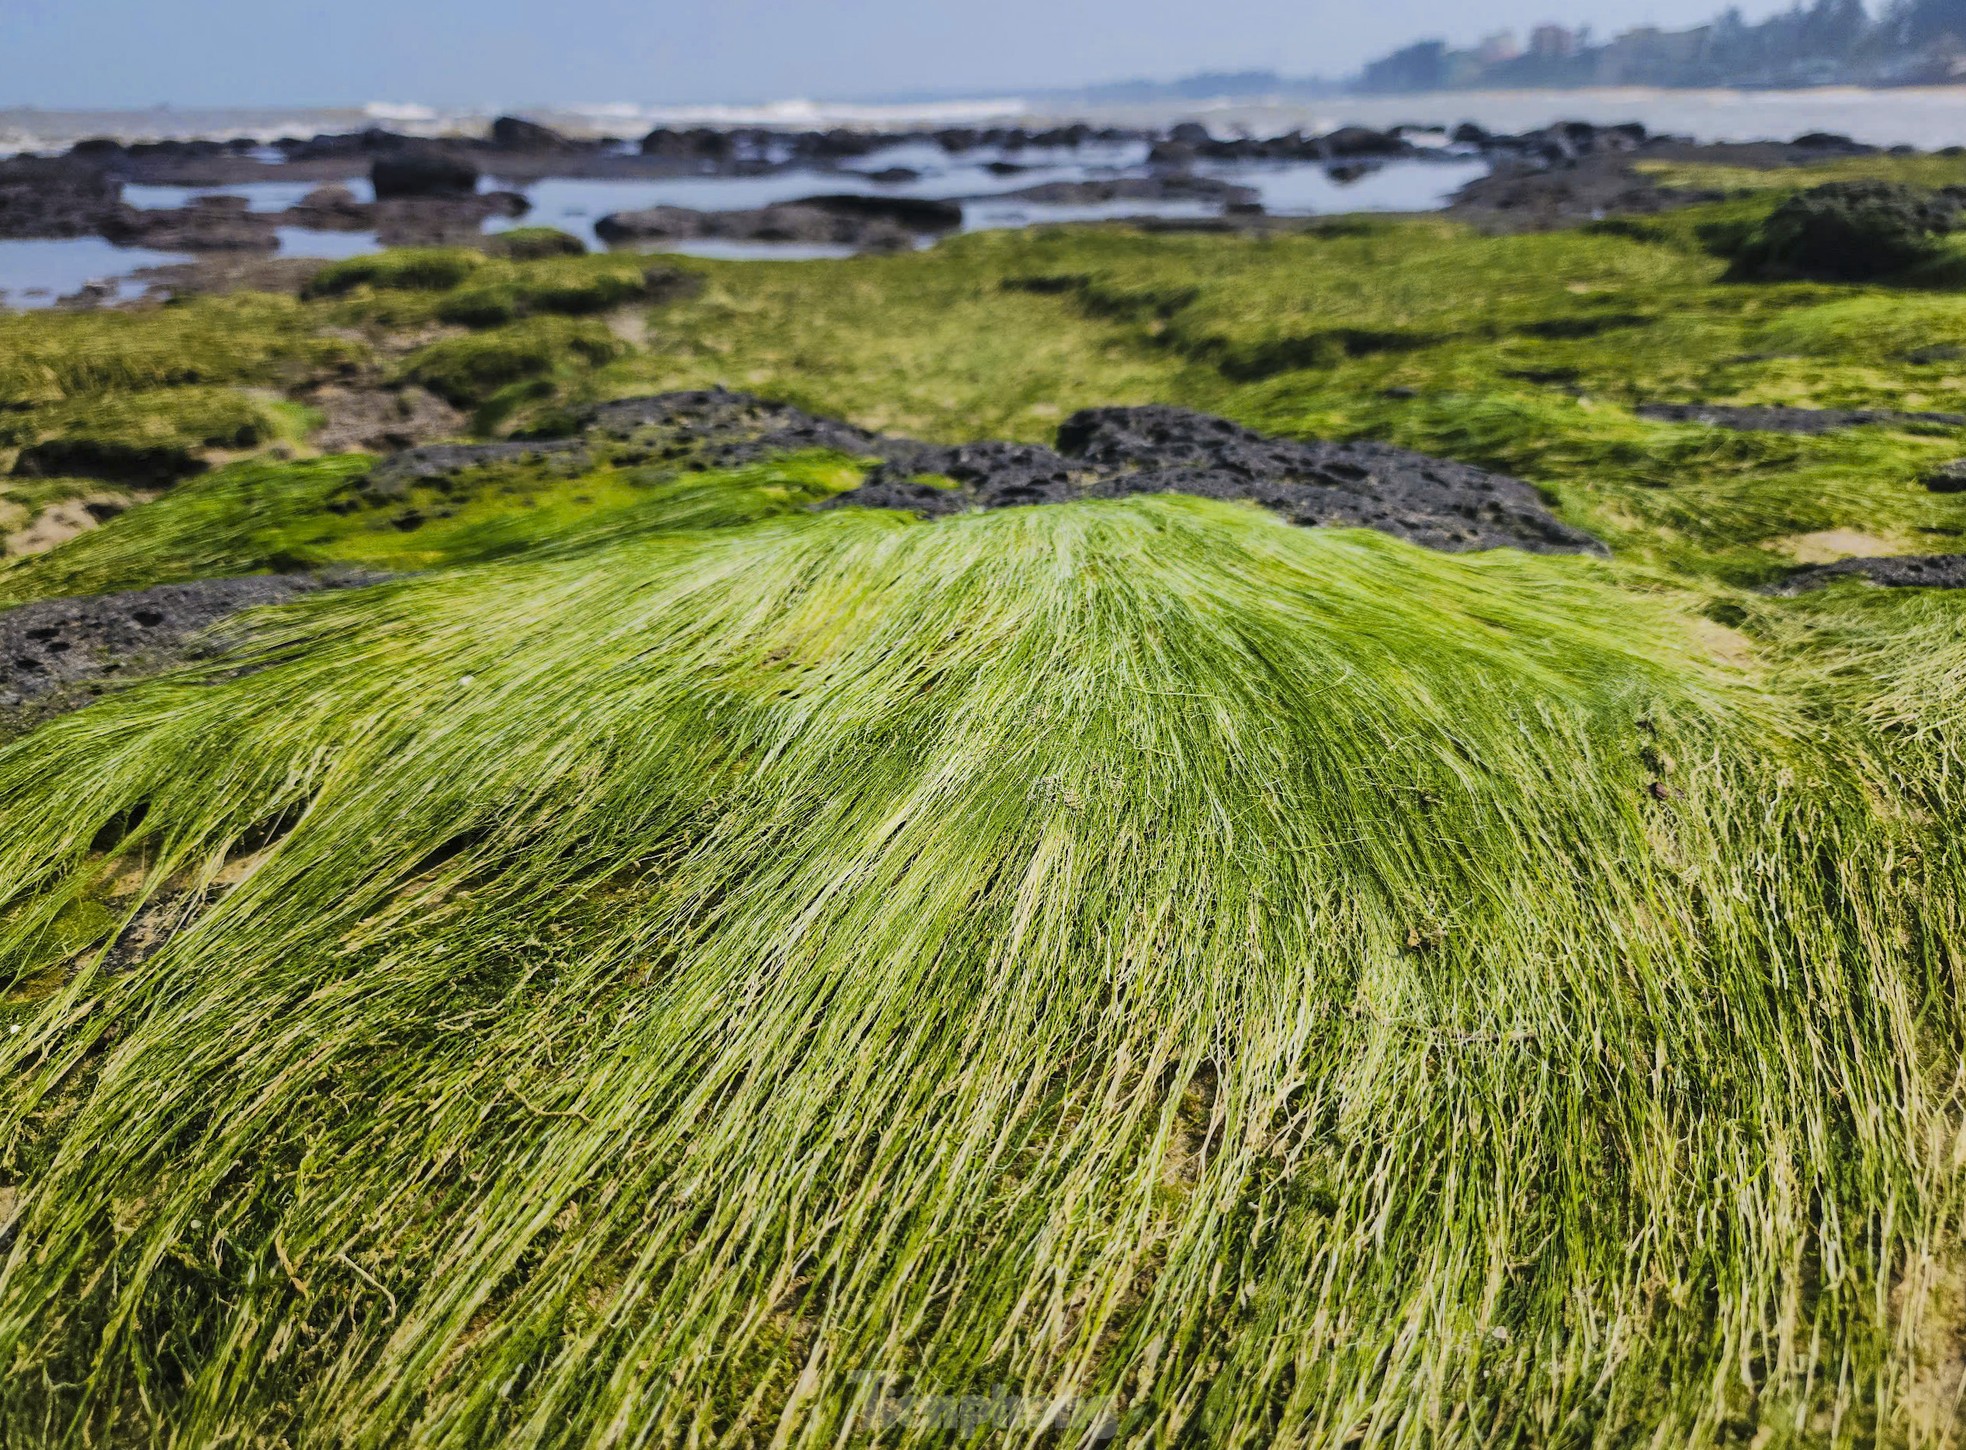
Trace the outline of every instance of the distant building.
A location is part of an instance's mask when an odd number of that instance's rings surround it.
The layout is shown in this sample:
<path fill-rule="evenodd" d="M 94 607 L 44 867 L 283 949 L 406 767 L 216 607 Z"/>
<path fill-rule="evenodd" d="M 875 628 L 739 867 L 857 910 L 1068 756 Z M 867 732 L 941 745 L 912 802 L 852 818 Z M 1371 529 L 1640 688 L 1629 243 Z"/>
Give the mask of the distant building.
<path fill-rule="evenodd" d="M 1510 31 L 1493 32 L 1471 48 L 1451 49 L 1437 40 L 1409 46 L 1365 68 L 1355 85 L 1360 90 L 1398 93 L 1446 89 L 1513 89 L 1625 85 L 1672 87 L 1729 86 L 1768 88 L 1832 85 L 1966 85 L 1966 0 L 1793 0 L 1787 8 L 1750 24 L 1737 7 L 1727 9 L 1710 24 L 1677 31 L 1647 25 L 1599 42 L 1588 27 L 1546 23 L 1534 27 L 1520 49 Z"/>
<path fill-rule="evenodd" d="M 1536 26 L 1530 33 L 1529 54 L 1539 59 L 1564 59 L 1574 56 L 1580 48 L 1580 38 L 1579 33 L 1561 25 L 1547 23 Z"/>
<path fill-rule="evenodd" d="M 1671 33 L 1655 27 L 1641 27 L 1617 36 L 1596 50 L 1595 80 L 1600 84 L 1670 85 L 1692 72 L 1705 57 L 1712 32 L 1712 26 Z"/>

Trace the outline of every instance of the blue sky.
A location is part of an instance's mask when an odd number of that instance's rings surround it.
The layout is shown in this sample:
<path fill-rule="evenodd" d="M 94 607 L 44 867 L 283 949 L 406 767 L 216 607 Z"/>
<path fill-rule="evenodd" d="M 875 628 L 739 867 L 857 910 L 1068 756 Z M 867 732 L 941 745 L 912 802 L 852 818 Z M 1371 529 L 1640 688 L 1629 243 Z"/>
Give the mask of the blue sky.
<path fill-rule="evenodd" d="M 811 97 L 836 99 L 933 90 L 1001 91 L 1141 76 L 1170 77 L 1205 69 L 1273 68 L 1291 74 L 1341 74 L 1407 40 L 1435 34 L 1459 41 L 1556 17 L 1608 31 L 1642 23 L 1684 26 L 1710 18 L 1725 0 L 1341 0 L 556 0 L 339 0 L 331 4 L 266 0 L 0 0 L 0 106 L 293 105 L 402 101 L 491 106 L 591 102 L 682 103 Z M 1751 16 L 1787 7 L 1777 0 L 1742 5 Z"/>

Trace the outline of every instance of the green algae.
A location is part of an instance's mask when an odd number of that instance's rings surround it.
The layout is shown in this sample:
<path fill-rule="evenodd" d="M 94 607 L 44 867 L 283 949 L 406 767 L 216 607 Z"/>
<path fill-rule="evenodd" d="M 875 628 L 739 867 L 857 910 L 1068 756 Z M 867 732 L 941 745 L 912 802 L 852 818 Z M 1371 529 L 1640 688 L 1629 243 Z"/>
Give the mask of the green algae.
<path fill-rule="evenodd" d="M 0 408 L 30 407 L 114 392 L 149 390 L 193 384 L 250 384 L 273 386 L 361 360 L 368 352 L 361 344 L 315 330 L 306 311 L 292 299 L 248 293 L 229 297 L 197 298 L 157 309 L 0 314 Z"/>
<path fill-rule="evenodd" d="M 380 492 L 367 483 L 371 460 L 358 455 L 289 463 L 246 462 L 212 473 L 43 555 L 0 564 L 0 608 L 43 598 L 141 589 L 167 583 L 301 569 L 349 568 L 364 572 L 416 571 L 603 544 L 642 533 L 727 528 L 801 509 L 858 485 L 862 474 L 854 461 L 830 453 L 804 453 L 738 469 L 693 472 L 682 468 L 597 466 L 575 475 L 525 460 L 468 470 L 418 486 Z"/>
<path fill-rule="evenodd" d="M 490 255 L 518 261 L 531 261 L 549 258 L 586 255 L 588 249 L 581 239 L 555 228 L 546 226 L 529 226 L 511 229 L 486 239 L 485 250 Z"/>
<path fill-rule="evenodd" d="M 19 475 L 48 477 L 80 474 L 125 484 L 161 486 L 205 469 L 209 450 L 249 450 L 274 437 L 278 427 L 262 405 L 236 389 L 190 386 L 100 395 L 48 405 L 0 417 L 0 447 L 16 449 L 13 471 Z"/>
<path fill-rule="evenodd" d="M 397 248 L 376 254 L 347 259 L 322 268 L 305 285 L 302 296 L 311 299 L 336 297 L 362 289 L 388 291 L 448 291 L 464 283 L 488 264 L 485 255 L 468 248 Z"/>
<path fill-rule="evenodd" d="M 398 373 L 400 380 L 417 383 L 453 404 L 468 407 L 510 403 L 518 398 L 547 396 L 597 365 L 621 356 L 629 349 L 603 323 L 542 316 L 466 336 L 436 341 L 408 355 Z"/>
<path fill-rule="evenodd" d="M 1045 439 L 1076 406 L 1173 401 L 1292 436 L 1379 438 L 1517 473 L 1614 546 L 1613 560 L 1453 556 L 1180 497 L 1014 511 L 921 524 L 860 510 L 806 513 L 859 482 L 856 460 L 807 454 L 714 473 L 595 451 L 578 464 L 515 458 L 392 486 L 358 456 L 220 467 L 0 575 L 0 603 L 271 569 L 346 567 L 417 576 L 260 615 L 241 655 L 123 692 L 0 751 L 1 1017 L 19 1088 L 0 1162 L 22 1249 L 0 1271 L 0 1424 L 26 1437 L 331 1444 L 837 1443 L 866 1425 L 869 1377 L 907 1376 L 926 1393 L 1110 1398 L 1141 1444 L 1945 1443 L 1966 1191 L 1957 1150 L 1966 955 L 1966 642 L 1957 594 L 1845 584 L 1796 600 L 1756 593 L 1807 548 L 1966 550 L 1966 499 L 1921 486 L 1966 429 L 1886 423 L 1803 437 L 1647 421 L 1648 401 L 1966 412 L 1957 300 L 1933 285 L 1730 284 L 1714 239 L 1767 211 L 1775 187 L 1671 216 L 1533 237 L 1486 238 L 1442 220 L 1372 220 L 1265 238 L 1150 235 L 1108 227 L 962 237 L 920 254 L 792 265 L 674 262 L 701 290 L 616 296 L 652 259 L 476 260 L 439 286 L 402 257 L 304 303 L 242 301 L 199 315 L 208 330 L 258 314 L 290 335 L 236 374 L 78 373 L 100 401 L 269 385 L 376 355 L 500 429 L 615 396 L 721 383 L 918 437 Z M 114 333 L 128 358 L 162 359 L 197 333 L 166 310 Z M 137 921 L 169 927 L 113 972 L 104 953 Z M 270 447 L 311 420 L 255 395 Z M 940 1425 L 902 1424 L 893 1443 L 948 1443 Z"/>
<path fill-rule="evenodd" d="M 1966 370 L 1945 344 L 1963 317 L 1956 297 L 1924 288 L 1728 283 L 1698 232 L 1773 203 L 1768 194 L 1605 227 L 1522 237 L 1482 237 L 1445 220 L 1376 220 L 1263 238 L 1143 235 L 1116 227 L 963 236 L 921 254 L 830 263 L 728 264 L 607 256 L 515 261 L 455 250 L 396 253 L 327 268 L 306 305 L 263 299 L 198 305 L 202 327 L 280 322 L 291 358 L 344 354 L 351 329 L 400 354 L 389 377 L 419 384 L 472 411 L 476 429 L 545 425 L 572 405 L 650 391 L 717 384 L 756 391 L 867 426 L 936 439 L 1045 439 L 1076 406 L 1174 400 L 1282 433 L 1385 439 L 1514 472 L 1633 556 L 1746 585 L 1785 564 L 1795 538 L 1842 532 L 1942 550 L 1966 523 L 1958 498 L 1929 494 L 1916 480 L 1966 443 L 1943 428 L 1863 428 L 1802 439 L 1645 422 L 1630 411 L 1644 402 L 1695 402 L 1951 412 L 1966 409 Z M 146 326 L 189 342 L 198 332 L 169 308 L 152 318 L 101 323 L 140 349 Z M 44 403 L 8 426 L 58 436 L 77 423 Z M 14 319 L 23 337 L 100 325 L 89 319 Z M 397 348 L 447 318 L 474 330 Z M 284 361 L 264 339 L 243 353 L 276 375 Z M 180 428 L 167 443 L 193 449 L 219 434 Z M 1686 245 L 1664 244 L 1643 229 L 1674 228 Z M 291 418 L 265 436 L 298 443 Z"/>
<path fill-rule="evenodd" d="M 1431 554 L 1369 533 L 1297 530 L 1231 505 L 1164 497 L 914 524 L 853 510 L 458 570 L 280 611 L 230 670 L 144 685 L 0 754 L 12 949 L 33 958 L 102 872 L 89 844 L 115 823 L 150 875 L 126 915 L 170 890 L 181 925 L 136 972 L 81 959 L 59 990 L 18 1007 L 19 1151 L 36 1166 L 21 1232 L 37 1247 L 0 1284 L 0 1347 L 17 1367 L 102 1364 L 100 1375 L 16 1373 L 0 1392 L 8 1424 L 106 1436 L 462 1444 L 680 1439 L 706 1418 L 728 1436 L 840 1437 L 864 1406 L 866 1373 L 1113 1398 L 1145 1437 L 1205 1419 L 1217 1444 L 1315 1443 L 1378 1402 L 1400 1407 L 1412 1442 L 1509 1438 L 1584 1416 L 1604 1442 L 1842 1413 L 1855 1439 L 1888 1424 L 1914 1356 L 1889 1347 L 1895 1265 L 1945 1249 L 1960 1193 L 1943 1141 L 1956 1006 L 1879 942 L 1940 926 L 1883 866 L 1916 832 L 1878 818 L 1858 767 L 1702 658 L 1669 600 L 1633 597 L 1595 561 Z M 94 1060 L 87 1096 L 46 1147 L 37 1113 Z M 1710 1377 L 1773 1339 L 1792 1346 L 1717 1398 Z M 217 879 L 267 821 L 285 822 L 229 891 Z M 122 1384 L 153 1361 L 177 1367 L 136 1398 Z"/>

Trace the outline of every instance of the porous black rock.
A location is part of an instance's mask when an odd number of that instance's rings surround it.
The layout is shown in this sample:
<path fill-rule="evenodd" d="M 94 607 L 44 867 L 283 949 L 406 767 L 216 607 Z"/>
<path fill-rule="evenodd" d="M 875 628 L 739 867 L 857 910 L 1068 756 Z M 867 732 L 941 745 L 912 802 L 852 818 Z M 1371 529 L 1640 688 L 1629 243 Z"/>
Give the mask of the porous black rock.
<path fill-rule="evenodd" d="M 94 235 L 120 208 L 122 181 L 90 160 L 16 158 L 0 160 L 0 240 L 65 239 Z"/>
<path fill-rule="evenodd" d="M 31 602 L 0 613 L 0 738 L 83 704 L 107 686 L 196 661 L 218 651 L 212 628 L 245 610 L 289 601 L 316 590 L 375 582 L 386 576 L 346 572 L 320 575 L 271 575 L 162 585 L 139 591 Z"/>
<path fill-rule="evenodd" d="M 1771 432 L 1807 435 L 1822 434 L 1860 426 L 1911 427 L 1921 429 L 1966 427 L 1966 415 L 1941 412 L 1904 412 L 1868 409 L 1819 409 L 1776 405 L 1760 406 L 1655 403 L 1638 405 L 1633 411 L 1639 416 L 1654 421 L 1703 425 L 1732 431 Z"/>
<path fill-rule="evenodd" d="M 1840 580 L 1855 578 L 1886 587 L 1966 589 L 1966 554 L 1856 558 L 1809 566 L 1793 571 L 1769 592 L 1782 595 L 1794 595 L 1820 588 Z"/>
<path fill-rule="evenodd" d="M 986 441 L 947 446 L 877 433 L 743 393 L 715 389 L 670 393 L 603 404 L 567 421 L 568 437 L 474 445 L 442 445 L 412 450 L 380 464 L 362 488 L 386 498 L 469 468 L 542 459 L 570 474 L 604 461 L 618 469 L 652 465 L 701 470 L 738 467 L 790 452 L 828 449 L 872 464 L 863 485 L 820 506 L 896 508 L 933 518 L 973 510 L 1172 493 L 1255 503 L 1296 524 L 1373 528 L 1445 552 L 1510 546 L 1534 552 L 1605 553 L 1600 541 L 1558 519 L 1534 488 L 1517 479 L 1381 443 L 1309 441 L 1267 436 L 1218 417 L 1168 406 L 1095 408 L 1076 413 L 1060 428 L 1056 446 Z"/>

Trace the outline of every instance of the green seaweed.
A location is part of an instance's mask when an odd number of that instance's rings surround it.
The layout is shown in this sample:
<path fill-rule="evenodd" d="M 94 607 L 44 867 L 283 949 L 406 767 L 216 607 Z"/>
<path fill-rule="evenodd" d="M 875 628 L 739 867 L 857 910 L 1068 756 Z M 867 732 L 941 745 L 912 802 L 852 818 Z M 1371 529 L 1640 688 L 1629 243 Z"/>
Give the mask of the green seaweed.
<path fill-rule="evenodd" d="M 597 258 L 384 258 L 299 301 L 239 299 L 105 319 L 0 318 L 10 438 L 150 415 L 205 443 L 195 407 L 257 409 L 261 447 L 295 446 L 310 417 L 278 391 L 375 358 L 501 427 L 567 425 L 586 402 L 719 383 L 930 440 L 1045 439 L 1079 406 L 1176 402 L 1287 436 L 1379 439 L 1515 473 L 1612 546 L 1611 559 L 1433 554 L 1372 533 L 1294 529 L 1251 508 L 1171 496 L 916 520 L 825 503 L 859 483 L 862 461 L 808 453 L 718 471 L 637 438 L 417 475 L 354 457 L 222 466 L 0 573 L 0 604 L 274 569 L 351 569 L 398 576 L 239 620 L 230 654 L 123 690 L 0 749 L 0 1171 L 0 1439 L 13 1444 L 1021 1444 L 1042 1405 L 1110 1412 L 1127 1444 L 1945 1444 L 1954 1427 L 1966 1222 L 1959 1063 L 1966 1054 L 1966 639 L 1957 592 L 1842 584 L 1792 600 L 1760 592 L 1810 550 L 1966 552 L 1966 497 L 1923 486 L 1966 429 L 1906 420 L 1803 436 L 1648 421 L 1649 401 L 1966 413 L 1966 359 L 1943 269 L 1866 284 L 1727 282 L 1722 243 L 1843 161 L 1683 211 L 1543 235 L 1493 238 L 1440 219 L 1349 219 L 1270 237 L 1154 234 L 1115 225 L 962 236 L 915 254 L 796 264 L 721 263 Z"/>

